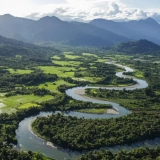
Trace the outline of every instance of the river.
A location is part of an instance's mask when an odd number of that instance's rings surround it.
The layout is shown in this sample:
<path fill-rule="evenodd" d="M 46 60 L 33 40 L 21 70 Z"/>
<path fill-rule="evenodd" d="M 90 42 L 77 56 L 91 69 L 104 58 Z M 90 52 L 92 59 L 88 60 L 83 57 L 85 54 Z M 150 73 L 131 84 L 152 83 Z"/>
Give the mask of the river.
<path fill-rule="evenodd" d="M 25 119 L 19 123 L 19 127 L 16 131 L 16 136 L 18 140 L 18 144 L 16 147 L 24 150 L 39 151 L 46 156 L 53 158 L 62 160 L 67 159 L 74 159 L 82 154 L 80 153 L 67 150 L 59 149 L 56 147 L 52 147 L 44 140 L 36 136 L 29 130 L 29 126 L 32 120 L 37 117 L 44 116 L 45 116 L 58 113 L 58 111 L 54 112 L 41 112 L 39 115 L 30 117 Z M 93 87 L 89 86 L 83 87 L 77 87 L 70 89 L 66 90 L 66 94 L 78 100 L 93 102 L 93 103 L 110 104 L 115 108 L 119 109 L 119 114 L 90 114 L 75 112 L 73 111 L 64 113 L 65 116 L 71 115 L 72 116 L 88 118 L 93 118 L 91 119 L 100 118 L 114 118 L 126 115 L 131 113 L 131 112 L 123 107 L 116 103 L 99 100 L 91 98 L 87 98 L 75 92 L 81 89 L 90 88 L 98 88 L 117 89 L 115 90 L 124 89 L 131 90 L 141 88 L 146 88 L 148 85 L 146 81 L 144 80 L 134 78 L 135 81 L 137 81 L 137 84 L 132 86 L 124 87 Z M 140 146 L 153 148 L 160 144 L 160 138 L 157 138 L 153 140 L 147 140 L 143 142 L 134 143 L 134 144 L 127 146 L 129 145 L 121 145 L 113 147 L 107 147 L 105 148 L 111 151 L 116 152 L 117 152 L 121 150 L 129 150 Z M 134 70 L 130 68 L 122 65 L 116 64 L 114 65 L 117 65 L 123 68 L 128 72 L 132 72 Z M 131 77 L 129 76 L 124 76 L 122 73 L 124 72 L 119 72 L 115 74 L 120 77 Z"/>

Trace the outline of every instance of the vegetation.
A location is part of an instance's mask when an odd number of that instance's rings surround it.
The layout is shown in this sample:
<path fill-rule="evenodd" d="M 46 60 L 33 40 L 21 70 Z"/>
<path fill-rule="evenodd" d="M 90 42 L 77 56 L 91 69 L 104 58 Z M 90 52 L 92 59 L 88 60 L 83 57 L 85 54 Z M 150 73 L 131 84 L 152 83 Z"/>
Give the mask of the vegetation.
<path fill-rule="evenodd" d="M 55 143 L 64 148 L 69 148 L 75 150 L 88 150 L 93 148 L 97 148 L 107 146 L 111 146 L 123 144 L 128 144 L 148 139 L 152 139 L 160 135 L 160 130 L 160 114 L 148 113 L 143 112 L 141 113 L 133 113 L 127 116 L 114 119 L 96 119 L 94 120 L 90 119 L 78 118 L 70 116 L 66 117 L 60 114 L 54 115 L 47 117 L 40 117 L 35 120 L 32 124 L 32 126 L 35 132 L 41 135 L 52 142 Z"/>
<path fill-rule="evenodd" d="M 144 89 L 128 90 L 116 90 L 96 89 L 88 89 L 86 90 L 86 94 L 90 96 L 100 98 L 111 101 L 116 102 L 117 102 L 126 108 L 136 111 L 143 111 L 141 110 L 150 111 L 158 111 L 160 107 L 159 94 L 160 96 L 159 88 L 160 90 L 160 66 L 158 63 L 154 63 L 146 61 L 133 61 L 129 60 L 130 65 L 134 67 L 147 81 L 149 85 L 148 87 Z M 133 72 L 132 74 L 132 72 L 126 73 L 124 74 L 130 75 L 132 76 L 137 75 L 137 71 Z M 124 60 L 125 63 L 128 60 Z"/>
<path fill-rule="evenodd" d="M 0 140 L 0 158 L 3 160 L 14 160 L 12 159 L 21 160 L 34 160 L 32 159 L 39 160 L 50 160 L 50 159 L 43 156 L 42 154 L 38 153 L 34 153 L 30 151 L 26 152 L 22 151 L 19 152 L 15 150 L 8 146 L 11 144 L 17 144 L 17 140 L 15 136 L 15 130 L 16 130 L 18 126 L 20 121 L 27 117 L 37 114 L 40 112 L 40 109 L 35 107 L 36 108 L 32 108 L 24 110 L 19 111 L 16 113 L 9 114 L 5 113 L 1 113 L 0 116 L 0 133 L 1 131 Z"/>
<path fill-rule="evenodd" d="M 40 153 L 39 152 L 35 153 L 31 151 L 26 152 L 22 151 L 17 151 L 10 148 L 6 146 L 1 145 L 0 150 L 0 156 L 1 160 L 14 160 L 12 159 L 19 160 L 54 160 L 50 158 L 48 158 L 44 156 Z"/>
<path fill-rule="evenodd" d="M 144 39 L 145 40 L 141 40 L 133 42 L 122 43 L 114 47 L 113 50 L 117 52 L 120 52 L 128 54 L 144 54 L 157 55 L 160 51 L 160 46 L 149 41 Z"/>
<path fill-rule="evenodd" d="M 86 113 L 93 114 L 102 114 L 107 113 L 107 109 L 105 108 L 101 108 L 97 109 L 86 109 L 78 110 L 78 112 Z"/>
<path fill-rule="evenodd" d="M 103 114 L 108 109 L 113 107 L 110 105 L 97 104 L 75 100 L 65 94 L 65 90 L 71 87 L 76 86 L 94 85 L 99 86 L 123 86 L 137 84 L 132 78 L 120 78 L 114 75 L 116 72 L 124 70 L 114 65 L 104 63 L 106 60 L 111 61 L 117 61 L 122 64 L 128 64 L 136 71 L 124 74 L 143 78 L 148 82 L 149 87 L 144 89 L 126 90 L 87 89 L 86 94 L 93 97 L 105 99 L 111 101 L 116 102 L 133 111 L 130 115 L 114 119 L 88 119 L 72 117 L 65 117 L 59 114 L 43 118 L 39 118 L 33 122 L 33 128 L 35 132 L 63 148 L 68 148 L 81 151 L 85 149 L 88 150 L 95 148 L 120 144 L 130 144 L 136 142 L 154 138 L 159 136 L 160 132 L 160 118 L 159 109 L 160 103 L 159 99 L 160 93 L 160 67 L 159 63 L 152 63 L 160 60 L 158 48 L 155 45 L 143 40 L 136 43 L 132 42 L 128 45 L 122 44 L 126 53 L 131 48 L 130 55 L 121 54 L 112 54 L 111 50 L 104 52 L 100 50 L 88 48 L 83 49 L 81 48 L 72 49 L 72 52 L 61 52 L 54 48 L 40 47 L 13 40 L 0 37 L 0 50 L 0 77 L 0 100 L 1 104 L 0 109 L 0 129 L 1 133 L 0 138 L 0 156 L 1 159 L 33 159 L 46 159 L 38 153 L 26 152 L 19 152 L 12 150 L 8 147 L 10 143 L 16 144 L 17 140 L 15 136 L 15 132 L 20 121 L 26 117 L 35 115 L 42 111 L 75 111 L 93 114 Z M 115 159 L 122 154 L 124 159 L 130 156 L 144 159 L 147 157 L 158 158 L 158 150 L 142 149 L 135 151 L 129 152 L 121 152 L 117 154 L 110 153 L 106 151 L 90 153 L 82 157 L 82 159 L 102 159 L 107 156 Z M 144 54 L 145 49 L 140 48 L 147 44 L 152 55 L 148 55 Z M 64 51 L 70 51 L 70 48 L 65 48 Z M 134 55 L 135 52 L 143 55 Z M 144 156 L 141 152 L 145 153 Z"/>
<path fill-rule="evenodd" d="M 64 94 L 60 94 L 53 97 L 55 98 L 48 101 L 40 103 L 42 107 L 43 110 L 47 110 L 48 112 L 48 110 L 57 111 L 55 110 L 66 111 L 76 110 L 85 109 L 90 109 L 92 108 L 101 109 L 103 108 L 108 109 L 113 107 L 109 104 L 98 104 L 90 102 L 84 102 L 79 100 L 75 100 L 70 97 L 69 97 Z"/>
<path fill-rule="evenodd" d="M 84 155 L 77 159 L 80 160 L 105 160 L 103 159 L 110 160 L 123 160 L 121 159 L 126 160 L 159 160 L 160 156 L 160 147 L 155 148 L 157 149 L 143 148 L 138 148 L 133 150 L 129 152 L 125 151 L 122 151 L 116 154 L 113 154 L 112 152 L 102 149 L 98 150 L 100 151 L 88 152 L 88 153 Z"/>

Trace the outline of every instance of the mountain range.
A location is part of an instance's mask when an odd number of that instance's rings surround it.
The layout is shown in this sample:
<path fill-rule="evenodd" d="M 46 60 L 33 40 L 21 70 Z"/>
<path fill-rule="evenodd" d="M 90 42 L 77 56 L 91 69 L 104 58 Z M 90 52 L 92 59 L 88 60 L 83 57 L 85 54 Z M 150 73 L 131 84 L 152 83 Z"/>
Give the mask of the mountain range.
<path fill-rule="evenodd" d="M 115 22 L 110 20 L 100 19 L 96 19 L 91 21 L 90 24 L 97 26 L 97 27 L 105 29 L 105 30 L 113 32 L 113 33 L 121 35 L 131 39 L 137 40 L 142 39 L 146 39 L 155 43 L 160 44 L 160 36 L 157 35 L 160 35 L 160 24 L 153 19 L 152 18 L 148 18 L 144 20 L 134 20 L 126 22 Z"/>
<path fill-rule="evenodd" d="M 116 22 L 108 20 L 102 19 L 95 19 L 88 23 L 76 22 L 71 22 L 63 21 L 56 17 L 44 17 L 38 20 L 32 20 L 23 18 L 15 17 L 9 14 L 5 14 L 0 16 L 0 35 L 5 36 L 3 37 L 11 38 L 19 40 L 26 42 L 35 43 L 60 43 L 75 46 L 88 46 L 103 47 L 112 46 L 119 43 L 131 41 L 141 39 L 146 39 L 158 44 L 160 44 L 160 37 L 156 36 L 160 34 L 160 24 L 154 20 L 150 18 L 144 20 L 124 22 Z"/>

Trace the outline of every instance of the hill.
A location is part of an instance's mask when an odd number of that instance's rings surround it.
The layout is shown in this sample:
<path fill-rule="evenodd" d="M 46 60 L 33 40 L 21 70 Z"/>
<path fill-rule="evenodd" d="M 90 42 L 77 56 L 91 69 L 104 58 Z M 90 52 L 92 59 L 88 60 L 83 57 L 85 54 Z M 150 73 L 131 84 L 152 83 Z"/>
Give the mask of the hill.
<path fill-rule="evenodd" d="M 60 52 L 60 51 L 54 48 L 45 47 L 37 46 L 32 44 L 26 43 L 12 39 L 10 39 L 0 36 L 0 60 L 1 68 L 5 67 L 14 68 L 19 68 L 23 69 L 30 68 L 40 65 L 53 65 L 52 60 L 50 57 Z"/>
<path fill-rule="evenodd" d="M 113 50 L 117 52 L 121 52 L 131 54 L 160 54 L 160 46 L 151 42 L 147 40 L 140 40 L 138 41 L 123 43 L 120 44 L 115 46 L 114 48 L 113 46 Z"/>
<path fill-rule="evenodd" d="M 34 57 L 36 56 L 40 57 L 44 55 L 47 55 L 48 53 L 52 54 L 53 53 L 61 52 L 56 49 L 52 47 L 52 48 L 37 46 L 29 43 L 25 43 L 21 41 L 13 40 L 15 39 L 6 38 L 2 36 L 0 36 L 0 56 L 11 57 L 15 57 L 17 55 L 26 56 L 24 57 L 28 56 L 32 56 Z"/>

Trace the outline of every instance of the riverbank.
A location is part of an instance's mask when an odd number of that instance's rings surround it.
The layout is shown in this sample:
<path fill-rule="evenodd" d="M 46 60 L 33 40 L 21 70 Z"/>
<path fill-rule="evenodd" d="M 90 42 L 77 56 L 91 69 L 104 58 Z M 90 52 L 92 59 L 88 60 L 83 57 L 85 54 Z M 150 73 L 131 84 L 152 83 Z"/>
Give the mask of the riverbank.
<path fill-rule="evenodd" d="M 95 100 L 96 98 L 92 98 L 85 95 L 85 88 L 80 88 L 82 89 L 77 89 L 73 91 L 73 93 L 81 96 L 85 99 L 91 100 Z M 119 114 L 119 109 L 114 107 L 110 109 L 106 109 L 105 115 L 106 114 L 117 114 L 115 115 Z M 99 99 L 97 99 L 97 100 L 98 100 Z"/>
<path fill-rule="evenodd" d="M 32 127 L 32 123 L 37 119 L 35 118 L 31 120 L 28 126 L 28 130 L 36 137 L 46 142 L 46 145 L 53 147 L 51 148 L 56 148 L 58 147 L 54 146 L 55 145 L 51 142 L 45 140 L 43 136 L 42 138 L 38 133 L 35 133 Z"/>

